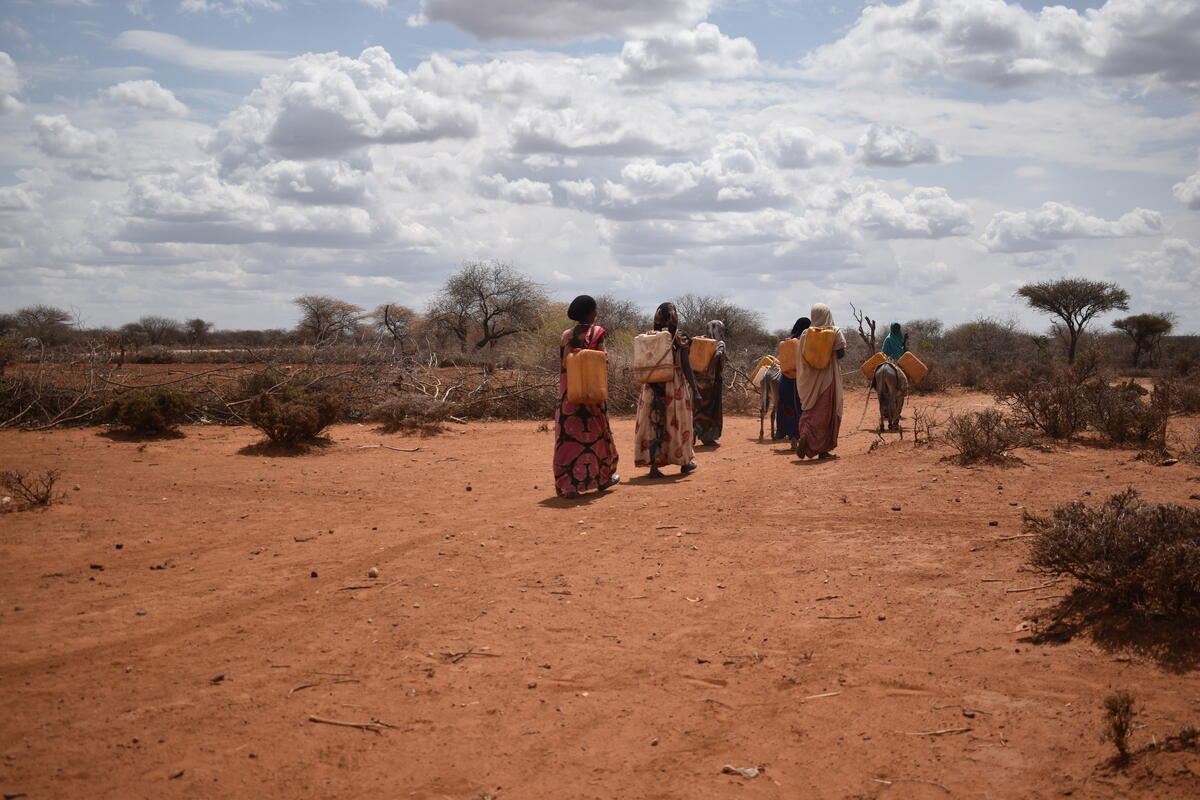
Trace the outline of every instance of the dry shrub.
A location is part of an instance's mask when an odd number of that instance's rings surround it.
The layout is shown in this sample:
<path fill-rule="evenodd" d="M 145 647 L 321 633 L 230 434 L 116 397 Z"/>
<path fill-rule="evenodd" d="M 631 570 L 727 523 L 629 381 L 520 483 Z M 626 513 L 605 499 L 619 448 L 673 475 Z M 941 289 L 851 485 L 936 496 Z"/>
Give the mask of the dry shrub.
<path fill-rule="evenodd" d="M 1025 529 L 1033 534 L 1030 563 L 1048 573 L 1072 576 L 1081 582 L 1081 590 L 1120 608 L 1178 615 L 1200 614 L 1200 509 L 1171 504 L 1143 504 L 1132 488 L 1109 498 L 1103 505 L 1091 508 L 1079 501 L 1057 507 L 1049 518 L 1025 514 Z"/>
<path fill-rule="evenodd" d="M 368 421 L 378 423 L 384 433 L 418 433 L 425 436 L 437 434 L 445 430 L 444 422 L 454 413 L 456 407 L 419 393 L 404 393 L 374 407 L 368 414 Z"/>
<path fill-rule="evenodd" d="M 169 348 L 159 345 L 152 345 L 137 352 L 129 359 L 131 363 L 144 364 L 167 364 L 180 363 L 182 360 L 179 354 Z"/>
<path fill-rule="evenodd" d="M 1133 694 L 1125 690 L 1120 690 L 1105 696 L 1103 703 L 1105 711 L 1105 722 L 1101 737 L 1101 741 L 1112 741 L 1117 750 L 1117 761 L 1127 760 L 1129 755 L 1128 738 L 1133 729 L 1133 720 L 1135 715 Z"/>
<path fill-rule="evenodd" d="M 21 470 L 0 471 L 0 488 L 14 497 L 22 508 L 47 507 L 65 495 L 55 492 L 55 486 L 61 474 L 60 470 L 50 469 L 42 473 L 36 474 Z"/>
<path fill-rule="evenodd" d="M 8 338 L 0 338 L 0 375 L 3 375 L 8 366 L 17 362 L 20 354 L 20 347 L 18 343 L 12 339 Z"/>
<path fill-rule="evenodd" d="M 316 441 L 328 426 L 338 421 L 340 414 L 340 405 L 332 395 L 325 393 L 311 393 L 298 389 L 290 388 L 274 393 L 261 392 L 253 398 L 247 406 L 245 417 L 252 425 L 262 431 L 274 445 L 293 446 Z"/>
<path fill-rule="evenodd" d="M 918 447 L 932 445 L 938 438 L 938 430 L 947 420 L 940 415 L 940 409 L 933 409 L 926 406 L 913 406 L 911 416 L 911 426 L 914 445 Z"/>
<path fill-rule="evenodd" d="M 1171 408 L 1173 412 L 1185 414 L 1200 414 L 1200 381 L 1178 379 L 1170 382 L 1171 386 Z"/>
<path fill-rule="evenodd" d="M 984 410 L 950 415 L 943 438 L 956 452 L 955 460 L 961 464 L 984 462 L 997 463 L 1006 460 L 1012 450 L 1024 443 L 1026 437 L 1010 420 L 1006 415 L 995 409 Z"/>
<path fill-rule="evenodd" d="M 195 407 L 189 395 L 167 388 L 159 387 L 148 390 L 134 390 L 117 397 L 106 408 L 105 415 L 109 420 L 140 434 L 157 435 L 168 433 L 174 430 Z"/>
<path fill-rule="evenodd" d="M 1069 438 L 1085 426 L 1087 410 L 1085 384 L 1093 377 L 1096 359 L 1081 357 L 1075 367 L 1028 367 L 1009 374 L 996 382 L 993 387 L 995 398 L 1011 410 L 1019 424 L 1038 430 L 1048 436 L 1058 439 Z"/>
<path fill-rule="evenodd" d="M 1112 386 L 1097 380 L 1086 387 L 1086 418 L 1089 425 L 1115 444 L 1135 443 L 1144 446 L 1160 431 L 1164 422 L 1164 411 L 1155 405 L 1141 401 L 1148 392 L 1133 382 Z"/>

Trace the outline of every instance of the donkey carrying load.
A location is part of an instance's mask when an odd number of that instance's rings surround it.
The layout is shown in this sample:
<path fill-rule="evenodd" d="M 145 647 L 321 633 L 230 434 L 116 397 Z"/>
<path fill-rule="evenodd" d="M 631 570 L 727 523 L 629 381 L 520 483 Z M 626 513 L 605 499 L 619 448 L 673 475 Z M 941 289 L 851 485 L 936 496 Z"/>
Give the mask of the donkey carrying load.
<path fill-rule="evenodd" d="M 880 414 L 879 431 L 889 431 L 900 431 L 900 419 L 909 388 L 909 379 L 903 370 L 893 362 L 888 361 L 876 367 L 870 386 L 877 392 Z"/>
<path fill-rule="evenodd" d="M 765 356 L 754 369 L 749 379 L 749 384 L 760 392 L 760 420 L 759 442 L 764 439 L 764 420 L 769 417 L 771 438 L 774 439 L 776 434 L 776 421 L 775 408 L 777 404 L 781 370 L 778 360 L 772 356 Z"/>

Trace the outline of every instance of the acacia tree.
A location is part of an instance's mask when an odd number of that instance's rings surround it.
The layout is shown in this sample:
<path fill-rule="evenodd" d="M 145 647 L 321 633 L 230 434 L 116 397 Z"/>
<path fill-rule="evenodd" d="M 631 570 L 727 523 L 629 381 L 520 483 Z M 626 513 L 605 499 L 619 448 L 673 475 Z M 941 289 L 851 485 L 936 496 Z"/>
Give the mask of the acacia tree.
<path fill-rule="evenodd" d="M 184 324 L 184 335 L 189 345 L 194 348 L 206 343 L 213 327 L 212 323 L 206 321 L 200 318 L 188 319 Z"/>
<path fill-rule="evenodd" d="M 509 265 L 493 261 L 489 262 L 465 262 L 461 270 L 449 277 L 443 289 L 431 302 L 427 319 L 435 329 L 451 334 L 464 346 L 473 338 L 476 349 L 495 345 L 500 339 L 524 331 L 536 329 L 540 323 L 540 314 L 548 300 L 541 286 Z"/>
<path fill-rule="evenodd" d="M 62 309 L 44 304 L 39 304 L 18 309 L 13 315 L 15 326 L 22 336 L 36 338 L 44 345 L 50 346 L 65 343 L 70 333 L 71 314 Z"/>
<path fill-rule="evenodd" d="M 1065 278 L 1024 285 L 1016 292 L 1017 296 L 1024 298 L 1030 307 L 1049 313 L 1058 318 L 1068 334 L 1068 363 L 1074 363 L 1080 334 L 1097 315 L 1116 309 L 1127 310 L 1130 295 L 1115 283 L 1095 281 L 1081 278 Z M 1060 328 L 1057 321 L 1054 327 Z"/>
<path fill-rule="evenodd" d="M 291 302 L 301 310 L 301 319 L 297 326 L 297 333 L 305 340 L 317 345 L 326 344 L 344 336 L 354 335 L 364 310 L 358 305 L 325 296 L 305 295 L 296 298 Z"/>
<path fill-rule="evenodd" d="M 729 348 L 748 346 L 757 339 L 765 339 L 768 335 L 763 326 L 763 314 L 740 306 L 722 298 L 706 295 L 685 294 L 673 300 L 682 330 L 699 335 L 704 332 L 706 324 L 712 320 L 721 320 L 725 325 L 725 340 Z"/>
<path fill-rule="evenodd" d="M 1172 312 L 1163 313 L 1146 313 L 1128 316 L 1114 321 L 1112 327 L 1128 335 L 1133 342 L 1132 365 L 1136 369 L 1142 354 L 1150 355 L 1163 337 L 1173 329 L 1176 318 Z"/>
<path fill-rule="evenodd" d="M 166 317 L 150 315 L 141 317 L 136 324 L 150 345 L 165 345 L 177 339 L 180 334 L 180 327 L 177 321 Z"/>
<path fill-rule="evenodd" d="M 380 335 L 390 336 L 397 345 L 403 344 L 411 335 L 418 316 L 416 312 L 410 308 L 394 303 L 386 303 L 378 306 L 372 314 L 373 326 Z"/>

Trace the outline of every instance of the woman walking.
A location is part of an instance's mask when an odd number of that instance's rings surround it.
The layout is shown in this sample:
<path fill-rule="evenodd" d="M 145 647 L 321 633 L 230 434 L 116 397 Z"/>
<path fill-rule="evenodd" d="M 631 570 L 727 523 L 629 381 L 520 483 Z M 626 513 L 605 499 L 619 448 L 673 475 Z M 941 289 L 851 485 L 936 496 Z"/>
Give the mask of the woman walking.
<path fill-rule="evenodd" d="M 839 362 L 845 355 L 846 342 L 842 330 L 834 325 L 831 309 L 821 302 L 813 305 L 810 314 L 812 326 L 801 334 L 800 350 L 803 354 L 809 337 L 813 335 L 816 328 L 833 328 L 832 352 L 826 365 L 819 369 L 809 364 L 803 355 L 798 359 L 796 388 L 803 412 L 800 420 L 797 453 L 801 458 L 819 457 L 823 459 L 832 457 L 830 451 L 836 448 L 844 401 L 843 385 Z"/>
<path fill-rule="evenodd" d="M 567 316 L 577 324 L 563 332 L 560 344 L 560 377 L 558 395 L 558 407 L 555 414 L 555 446 L 553 460 L 556 495 L 570 499 L 577 498 L 581 492 L 594 489 L 603 490 L 618 483 L 621 479 L 617 473 L 618 456 L 604 403 L 574 403 L 567 399 L 566 357 L 584 348 L 605 352 L 605 328 L 595 325 L 597 303 L 591 296 L 581 295 L 570 304 Z"/>
<path fill-rule="evenodd" d="M 776 402 L 776 439 L 787 438 L 794 450 L 799 436 L 799 422 L 802 411 L 796 389 L 796 375 L 790 376 L 781 373 L 780 377 Z M 790 338 L 799 338 L 810 325 L 809 317 L 801 317 L 795 323 L 792 329 Z"/>
<path fill-rule="evenodd" d="M 723 426 L 722 396 L 723 386 L 723 369 L 725 360 L 724 323 L 718 320 L 713 320 L 707 323 L 705 336 L 716 341 L 716 350 L 706 368 L 694 374 L 700 397 L 696 407 L 694 418 L 694 436 L 705 445 L 718 447 Z"/>
<path fill-rule="evenodd" d="M 678 464 L 684 474 L 694 470 L 693 396 L 697 391 L 689 360 L 689 340 L 679 332 L 675 306 L 668 302 L 660 305 L 654 315 L 654 331 L 667 330 L 672 335 L 673 376 L 669 381 L 643 384 L 639 397 L 635 429 L 635 466 L 650 466 L 649 477 L 656 478 L 664 476 L 658 468 L 669 464 Z"/>

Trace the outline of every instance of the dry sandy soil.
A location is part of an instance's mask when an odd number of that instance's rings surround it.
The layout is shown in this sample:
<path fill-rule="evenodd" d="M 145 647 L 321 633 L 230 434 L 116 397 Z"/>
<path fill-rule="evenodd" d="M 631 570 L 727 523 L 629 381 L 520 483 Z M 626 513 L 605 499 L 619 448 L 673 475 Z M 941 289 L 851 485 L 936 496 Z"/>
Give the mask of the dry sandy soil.
<path fill-rule="evenodd" d="M 1200 797 L 1200 751 L 1146 747 L 1200 720 L 1196 654 L 1162 650 L 1153 640 L 1085 630 L 1057 645 L 1029 643 L 1030 619 L 1047 614 L 1071 586 L 1027 571 L 1020 516 L 1082 497 L 1095 501 L 1131 485 L 1152 501 L 1193 502 L 1200 470 L 1184 463 L 1162 468 L 1133 460 L 1133 452 L 1080 446 L 1021 452 L 1024 465 L 968 469 L 944 463 L 945 451 L 896 442 L 870 450 L 875 435 L 854 428 L 864 401 L 860 391 L 849 396 L 840 460 L 799 463 L 782 445 L 757 442 L 758 419 L 729 419 L 721 449 L 700 451 L 698 472 L 651 483 L 625 462 L 621 487 L 576 503 L 554 498 L 549 465 L 552 434 L 536 422 L 476 424 L 430 439 L 383 436 L 366 426 L 338 426 L 329 447 L 298 458 L 259 454 L 251 428 L 187 427 L 185 438 L 138 443 L 91 428 L 36 433 L 0 432 L 4 468 L 63 468 L 67 498 L 46 511 L 0 514 L 0 792 L 32 798 L 340 798 L 903 798 Z M 1106 764 L 1113 747 L 1099 740 L 1102 697 L 1119 687 L 1136 693 L 1135 762 L 1123 770 Z M 982 396 L 958 395 L 914 402 L 962 409 L 988 403 Z M 312 718 L 355 723 L 378 721 L 377 732 L 314 722 Z M 628 450 L 634 423 L 616 420 L 617 442 Z M 723 766 L 766 768 L 757 778 L 722 773 Z"/>

